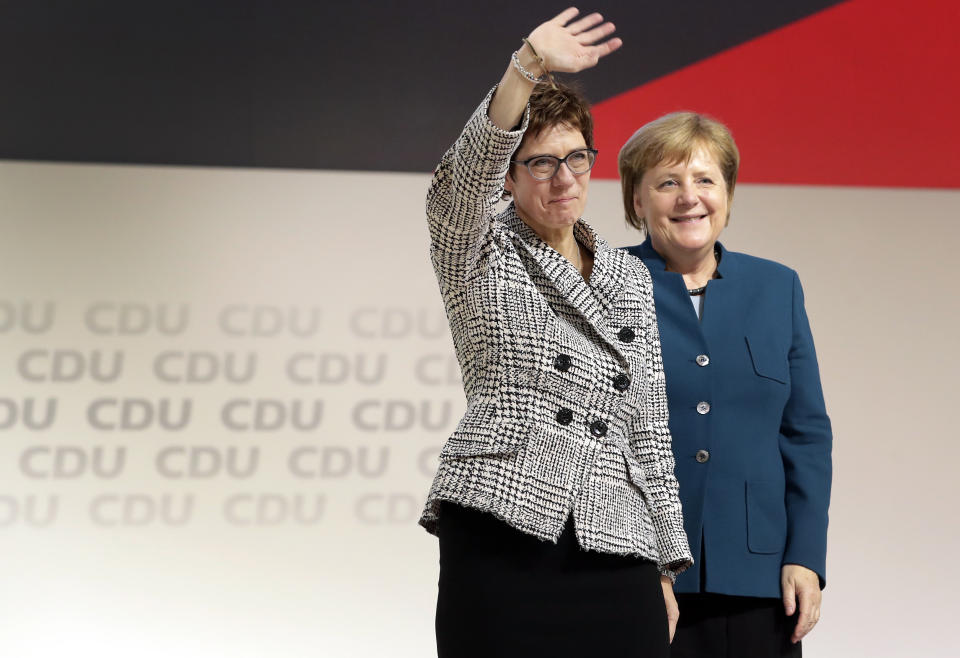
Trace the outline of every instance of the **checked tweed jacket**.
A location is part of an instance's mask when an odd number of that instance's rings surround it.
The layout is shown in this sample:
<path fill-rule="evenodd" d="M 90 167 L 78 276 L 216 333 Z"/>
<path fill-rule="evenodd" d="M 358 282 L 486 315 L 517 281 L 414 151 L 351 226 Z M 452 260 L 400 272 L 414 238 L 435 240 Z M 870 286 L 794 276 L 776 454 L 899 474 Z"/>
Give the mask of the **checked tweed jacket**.
<path fill-rule="evenodd" d="M 556 541 L 572 512 L 579 545 L 586 550 L 643 557 L 655 562 L 671 578 L 692 564 L 674 475 L 664 376 L 650 274 L 640 260 L 608 245 L 581 219 L 574 227 L 577 239 L 594 254 L 594 267 L 589 285 L 567 260 L 541 240 L 516 214 L 513 204 L 495 214 L 511 155 L 520 142 L 527 122 L 517 131 L 501 131 L 486 117 L 491 91 L 436 169 L 427 198 L 430 250 L 463 376 L 467 405 L 466 413 L 440 453 L 440 464 L 419 523 L 436 535 L 441 499 L 490 513 L 516 528 L 544 540 Z"/>

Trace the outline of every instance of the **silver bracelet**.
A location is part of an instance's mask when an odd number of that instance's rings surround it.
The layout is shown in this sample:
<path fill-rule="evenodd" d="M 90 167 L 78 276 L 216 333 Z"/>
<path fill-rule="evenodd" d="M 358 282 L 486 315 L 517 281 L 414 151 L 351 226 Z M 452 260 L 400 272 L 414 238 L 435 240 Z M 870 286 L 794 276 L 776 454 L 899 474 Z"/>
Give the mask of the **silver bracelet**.
<path fill-rule="evenodd" d="M 518 54 L 518 51 L 514 51 L 511 57 L 513 65 L 523 77 L 532 83 L 537 84 L 543 81 L 543 77 L 537 77 L 525 69 L 520 62 Z"/>

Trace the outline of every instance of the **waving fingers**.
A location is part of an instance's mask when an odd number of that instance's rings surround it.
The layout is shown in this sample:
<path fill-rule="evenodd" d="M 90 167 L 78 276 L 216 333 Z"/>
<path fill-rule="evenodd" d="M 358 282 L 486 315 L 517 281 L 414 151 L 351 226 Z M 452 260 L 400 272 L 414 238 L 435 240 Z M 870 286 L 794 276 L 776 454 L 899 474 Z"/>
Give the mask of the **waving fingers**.
<path fill-rule="evenodd" d="M 579 10 L 575 7 L 569 7 L 548 22 L 558 23 L 560 26 L 564 26 L 579 14 Z"/>
<path fill-rule="evenodd" d="M 545 66 L 549 71 L 576 72 L 595 66 L 600 58 L 618 49 L 623 44 L 619 38 L 601 42 L 615 31 L 615 26 L 609 22 L 604 22 L 602 14 L 594 13 L 578 18 L 578 9 L 571 7 L 533 30 L 528 37 L 536 51 L 542 59 Z"/>
<path fill-rule="evenodd" d="M 595 26 L 603 22 L 603 18 L 600 13 L 594 12 L 571 23 L 565 26 L 568 31 L 574 35 L 579 35 L 589 30 Z"/>

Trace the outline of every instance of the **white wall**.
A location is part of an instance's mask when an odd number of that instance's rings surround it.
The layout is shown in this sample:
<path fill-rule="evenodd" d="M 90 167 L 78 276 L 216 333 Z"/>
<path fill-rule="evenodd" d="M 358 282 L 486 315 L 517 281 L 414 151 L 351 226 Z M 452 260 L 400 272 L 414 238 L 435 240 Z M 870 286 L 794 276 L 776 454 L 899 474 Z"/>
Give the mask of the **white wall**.
<path fill-rule="evenodd" d="M 437 542 L 415 524 L 437 449 L 464 406 L 429 258 L 422 207 L 427 175 L 0 163 L 0 560 L 0 647 L 10 656 L 426 656 L 432 653 Z M 960 313 L 952 287 L 960 192 L 740 185 L 726 246 L 784 262 L 801 272 L 835 434 L 835 476 L 823 621 L 806 643 L 809 656 L 953 656 L 948 601 L 960 581 L 947 561 L 960 547 L 955 517 L 955 377 L 960 363 L 951 341 Z M 587 217 L 613 245 L 640 241 L 623 225 L 616 182 L 593 181 Z M 160 354 L 168 353 L 164 374 L 180 377 L 192 351 L 198 370 L 215 362 L 221 373 L 212 381 L 164 382 L 155 371 Z M 158 410 L 165 399 L 175 421 L 189 404 L 189 423 L 171 431 L 136 414 Z M 28 429 L 22 415 L 28 398 L 41 413 L 55 399 L 56 417 L 47 429 Z M 89 375 L 93 358 L 124 361 L 116 379 L 99 381 Z M 256 472 L 234 477 L 221 463 L 232 453 L 245 465 L 256 451 Z M 245 382 L 223 378 L 227 358 L 240 368 L 255 359 L 257 371 Z M 123 468 L 110 478 L 91 470 L 98 453 L 108 468 L 122 452 Z M 289 415 L 298 402 L 308 430 L 291 427 Z M 252 423 L 259 399 L 262 429 L 235 427 Z M 188 450 L 198 448 L 196 470 L 191 478 Z M 363 450 L 373 473 L 357 470 Z M 312 424 L 314 404 L 323 407 L 319 422 Z M 121 426 L 124 398 L 132 416 Z M 288 416 L 275 430 L 277 408 Z"/>

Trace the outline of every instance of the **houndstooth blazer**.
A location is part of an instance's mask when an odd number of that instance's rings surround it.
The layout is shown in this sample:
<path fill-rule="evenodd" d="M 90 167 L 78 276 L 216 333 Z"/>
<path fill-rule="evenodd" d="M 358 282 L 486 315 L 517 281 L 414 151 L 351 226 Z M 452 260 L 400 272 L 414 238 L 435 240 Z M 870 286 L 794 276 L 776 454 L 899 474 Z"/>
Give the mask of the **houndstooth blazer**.
<path fill-rule="evenodd" d="M 567 260 L 541 240 L 517 215 L 513 204 L 495 214 L 512 153 L 521 141 L 527 120 L 518 131 L 501 131 L 486 117 L 492 90 L 436 169 L 427 197 L 430 250 L 463 376 L 468 409 L 440 453 L 440 463 L 420 522 L 430 533 L 438 533 L 440 501 L 445 500 L 491 513 L 519 530 L 555 542 L 572 512 L 578 541 L 583 549 L 648 558 L 672 578 L 692 563 L 684 528 L 671 447 L 661 352 L 649 272 L 640 260 L 606 244 L 582 219 L 573 227 L 577 238 L 595 257 L 589 285 Z"/>

